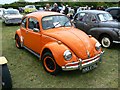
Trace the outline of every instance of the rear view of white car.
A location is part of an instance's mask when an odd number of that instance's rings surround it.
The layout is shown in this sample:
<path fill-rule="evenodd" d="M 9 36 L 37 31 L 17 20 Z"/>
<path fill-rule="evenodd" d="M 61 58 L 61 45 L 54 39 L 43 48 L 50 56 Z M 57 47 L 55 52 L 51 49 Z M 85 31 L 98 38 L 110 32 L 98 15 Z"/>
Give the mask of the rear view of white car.
<path fill-rule="evenodd" d="M 21 15 L 17 9 L 4 9 L 3 12 L 2 19 L 5 24 L 17 24 L 21 23 L 21 22 L 23 15 Z"/>

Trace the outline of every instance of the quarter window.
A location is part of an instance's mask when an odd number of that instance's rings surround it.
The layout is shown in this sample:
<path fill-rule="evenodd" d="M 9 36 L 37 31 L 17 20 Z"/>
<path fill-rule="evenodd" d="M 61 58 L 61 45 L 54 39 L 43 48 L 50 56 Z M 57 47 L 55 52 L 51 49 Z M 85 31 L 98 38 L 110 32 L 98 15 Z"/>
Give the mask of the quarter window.
<path fill-rule="evenodd" d="M 27 18 L 24 18 L 22 21 L 22 27 L 26 28 Z"/>

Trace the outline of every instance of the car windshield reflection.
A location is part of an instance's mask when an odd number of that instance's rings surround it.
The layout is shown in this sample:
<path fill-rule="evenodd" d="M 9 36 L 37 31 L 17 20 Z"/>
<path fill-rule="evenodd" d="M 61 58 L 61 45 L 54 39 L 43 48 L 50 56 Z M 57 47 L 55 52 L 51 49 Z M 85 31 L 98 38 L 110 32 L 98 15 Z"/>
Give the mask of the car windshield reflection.
<path fill-rule="evenodd" d="M 5 14 L 19 14 L 19 11 L 15 10 L 7 10 L 6 9 Z"/>
<path fill-rule="evenodd" d="M 42 19 L 42 26 L 44 30 L 51 29 L 51 28 L 64 27 L 71 27 L 71 24 L 69 18 L 65 16 L 61 15 L 56 15 L 54 16 L 47 16 Z"/>
<path fill-rule="evenodd" d="M 110 14 L 106 13 L 100 13 L 99 15 L 98 13 L 99 20 L 103 22 L 106 21 L 112 21 L 113 19 L 113 18 Z"/>

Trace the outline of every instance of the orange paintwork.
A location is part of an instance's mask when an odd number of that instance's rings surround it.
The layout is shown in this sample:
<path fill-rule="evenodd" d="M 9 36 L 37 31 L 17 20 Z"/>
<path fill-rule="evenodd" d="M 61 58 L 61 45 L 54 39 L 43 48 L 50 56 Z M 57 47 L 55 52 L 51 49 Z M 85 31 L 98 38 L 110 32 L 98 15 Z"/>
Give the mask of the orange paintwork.
<path fill-rule="evenodd" d="M 88 50 L 90 54 L 90 57 L 93 57 L 98 54 L 101 53 L 101 50 L 97 51 L 95 48 L 95 45 L 97 41 L 95 38 L 91 37 L 90 37 L 82 31 L 77 29 L 72 26 L 73 27 L 61 27 L 53 28 L 48 30 L 44 30 L 42 29 L 41 20 L 44 16 L 55 15 L 61 15 L 60 13 L 52 12 L 36 12 L 27 15 L 24 17 L 32 17 L 36 18 L 39 22 L 40 30 L 40 32 L 32 32 L 34 31 L 27 29 L 29 28 L 24 28 L 21 26 L 20 25 L 20 29 L 16 31 L 16 35 L 17 34 L 20 36 L 18 37 L 22 37 L 21 42 L 23 42 L 25 46 L 34 51 L 42 56 L 42 53 L 45 48 L 48 48 L 52 53 L 56 62 L 59 66 L 63 66 L 68 63 L 75 61 L 78 61 L 78 58 L 85 59 L 89 58 L 86 52 Z M 65 51 L 66 50 L 70 50 L 72 52 L 72 56 L 71 60 L 67 61 L 64 59 L 63 54 Z"/>

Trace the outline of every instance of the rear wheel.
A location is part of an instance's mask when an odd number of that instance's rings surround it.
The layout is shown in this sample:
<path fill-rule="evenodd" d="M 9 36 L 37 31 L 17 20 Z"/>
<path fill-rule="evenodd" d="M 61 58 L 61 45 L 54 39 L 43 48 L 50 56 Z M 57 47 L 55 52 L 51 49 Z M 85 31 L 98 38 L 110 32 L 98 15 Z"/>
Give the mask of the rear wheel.
<path fill-rule="evenodd" d="M 60 70 L 60 68 L 57 64 L 53 56 L 50 52 L 46 52 L 42 57 L 42 61 L 44 69 L 49 73 L 53 75 L 56 75 Z"/>
<path fill-rule="evenodd" d="M 21 47 L 22 49 L 20 39 L 18 35 L 16 33 L 15 38 L 16 42 L 15 40 L 16 47 L 20 49 Z"/>
<path fill-rule="evenodd" d="M 103 47 L 108 48 L 110 48 L 112 45 L 113 44 L 112 39 L 109 35 L 103 35 L 100 39 L 100 41 Z"/>

